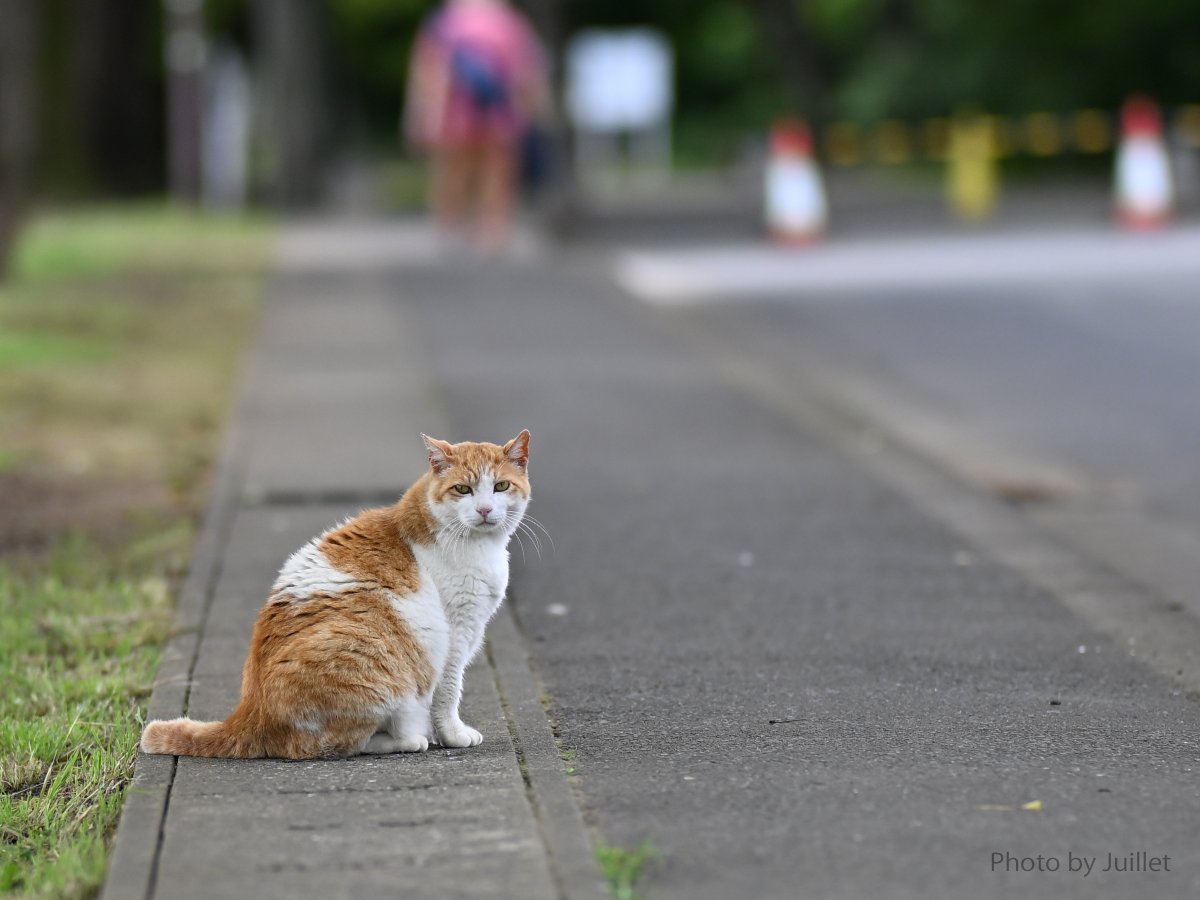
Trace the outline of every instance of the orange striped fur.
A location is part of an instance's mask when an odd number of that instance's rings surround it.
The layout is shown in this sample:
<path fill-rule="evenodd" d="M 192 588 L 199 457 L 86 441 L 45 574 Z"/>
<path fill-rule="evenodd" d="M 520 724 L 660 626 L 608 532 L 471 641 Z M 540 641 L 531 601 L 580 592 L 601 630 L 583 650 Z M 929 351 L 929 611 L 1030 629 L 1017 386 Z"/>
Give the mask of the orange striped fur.
<path fill-rule="evenodd" d="M 469 747 L 481 737 L 458 717 L 462 671 L 479 649 L 487 619 L 495 612 L 507 584 L 507 542 L 519 525 L 530 496 L 527 431 L 502 446 L 486 443 L 449 444 L 425 437 L 430 467 L 393 507 L 367 510 L 309 543 L 287 560 L 256 622 L 243 672 L 240 704 L 224 722 L 195 722 L 186 718 L 148 723 L 140 741 L 144 752 L 215 757 L 275 757 L 296 759 L 424 749 L 430 742 Z"/>

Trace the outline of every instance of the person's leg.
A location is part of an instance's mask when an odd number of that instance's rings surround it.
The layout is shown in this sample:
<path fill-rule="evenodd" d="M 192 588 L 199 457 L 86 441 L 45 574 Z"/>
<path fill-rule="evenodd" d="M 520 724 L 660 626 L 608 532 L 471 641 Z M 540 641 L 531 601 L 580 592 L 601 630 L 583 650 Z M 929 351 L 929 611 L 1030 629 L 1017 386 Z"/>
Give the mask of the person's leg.
<path fill-rule="evenodd" d="M 466 143 L 453 143 L 439 147 L 433 157 L 433 167 L 430 196 L 430 205 L 434 218 L 440 229 L 450 233 L 460 232 L 466 227 L 468 190 L 471 171 L 471 148 Z"/>
<path fill-rule="evenodd" d="M 500 250 L 507 246 L 515 202 L 517 153 L 514 141 L 492 139 L 482 145 L 480 157 L 480 241 L 487 250 Z"/>

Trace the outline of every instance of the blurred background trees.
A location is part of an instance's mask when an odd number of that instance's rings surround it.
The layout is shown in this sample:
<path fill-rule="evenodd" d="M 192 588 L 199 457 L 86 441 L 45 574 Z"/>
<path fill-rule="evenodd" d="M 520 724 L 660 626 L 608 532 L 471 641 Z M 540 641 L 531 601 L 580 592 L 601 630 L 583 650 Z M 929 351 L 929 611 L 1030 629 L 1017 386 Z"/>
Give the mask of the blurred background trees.
<path fill-rule="evenodd" d="M 792 110 L 820 121 L 836 117 L 861 121 L 943 115 L 965 102 L 996 113 L 1116 107 L 1131 90 L 1145 91 L 1166 104 L 1200 99 L 1200 9 L 1194 0 L 1014 0 L 984 4 L 960 0 L 522 0 L 555 52 L 580 27 L 648 24 L 662 30 L 674 44 L 677 68 L 676 153 L 681 163 L 717 164 L 731 157 L 747 134 L 761 134 L 771 117 Z M 181 0 L 0 0 L 0 99 L 5 111 L 0 138 L 0 239 L 22 192 L 55 198 L 162 193 L 168 182 L 166 26 Z M 251 163 L 252 198 L 285 207 L 316 201 L 327 163 L 355 147 L 393 153 L 408 50 L 417 24 L 435 5 L 429 0 L 205 0 L 201 7 L 209 46 L 236 49 L 250 71 L 255 110 Z"/>
<path fill-rule="evenodd" d="M 37 89 L 35 44 L 37 39 L 34 0 L 6 0 L 3 6 L 4 28 L 0 29 L 0 277 L 4 274 L 6 262 L 19 217 L 27 201 L 36 130 L 35 122 Z"/>

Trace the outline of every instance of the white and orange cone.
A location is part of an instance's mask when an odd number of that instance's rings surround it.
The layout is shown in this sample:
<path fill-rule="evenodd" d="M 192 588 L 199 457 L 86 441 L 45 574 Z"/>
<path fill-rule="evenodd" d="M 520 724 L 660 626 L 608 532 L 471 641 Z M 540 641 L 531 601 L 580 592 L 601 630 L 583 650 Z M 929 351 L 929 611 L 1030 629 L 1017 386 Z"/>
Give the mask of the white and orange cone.
<path fill-rule="evenodd" d="M 774 124 L 770 138 L 770 154 L 767 162 L 764 182 L 766 226 L 771 237 L 778 242 L 797 245 L 811 243 L 823 235 L 827 226 L 828 206 L 822 177 L 814 156 L 811 132 L 804 123 L 796 119 L 783 119 Z"/>
<path fill-rule="evenodd" d="M 1173 205 L 1173 186 L 1169 158 L 1164 138 L 1161 113 L 1153 100 L 1143 96 L 1132 96 L 1123 106 L 1121 116 L 1122 135 L 1116 158 L 1115 171 L 1116 213 L 1119 220 L 1125 227 L 1134 230 L 1148 230 L 1161 227 L 1169 221 Z"/>

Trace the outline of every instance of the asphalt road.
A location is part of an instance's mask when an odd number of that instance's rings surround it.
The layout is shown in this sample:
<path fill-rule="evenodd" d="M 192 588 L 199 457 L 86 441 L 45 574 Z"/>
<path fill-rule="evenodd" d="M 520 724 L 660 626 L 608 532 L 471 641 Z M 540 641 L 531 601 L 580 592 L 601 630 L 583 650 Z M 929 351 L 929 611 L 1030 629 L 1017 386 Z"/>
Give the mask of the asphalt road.
<path fill-rule="evenodd" d="M 1200 704 L 1177 683 L 1130 655 L 1120 635 L 1102 633 L 1057 598 L 930 515 L 802 418 L 788 415 L 727 375 L 710 351 L 715 339 L 786 390 L 792 350 L 814 334 L 835 335 L 874 360 L 876 344 L 909 346 L 907 356 L 878 356 L 915 384 L 946 388 L 929 342 L 953 339 L 964 368 L 983 361 L 1018 378 L 1025 400 L 1038 393 L 1037 367 L 1006 352 L 1071 354 L 1103 370 L 1104 354 L 1069 325 L 1070 294 L 1048 324 L 1043 305 L 998 296 L 970 306 L 992 325 L 975 324 L 951 296 L 916 293 L 886 302 L 745 304 L 687 312 L 652 309 L 616 289 L 597 266 L 410 267 L 394 275 L 394 298 L 419 336 L 455 439 L 502 439 L 530 427 L 535 514 L 554 537 L 515 569 L 510 600 L 533 651 L 563 748 L 574 752 L 574 783 L 596 839 L 627 847 L 647 838 L 661 855 L 642 880 L 647 898 L 1126 896 L 1190 897 L 1200 893 L 1200 793 L 1196 780 Z M 1084 398 L 1067 449 L 1104 434 L 1103 405 L 1135 406 L 1171 380 L 1165 368 L 1135 389 L 1109 371 L 1092 401 L 1090 379 L 1060 384 L 1030 405 L 998 403 L 995 381 L 978 368 L 953 397 L 985 420 L 1049 436 L 1062 391 Z M 1141 359 L 1175 360 L 1185 339 L 1172 328 L 1143 328 Z M 1109 853 L 1120 859 L 1170 856 L 1170 872 L 1102 873 Z M 1121 324 L 1138 318 L 1114 301 L 1106 329 L 1090 330 L 1090 340 L 1125 341 Z M 1185 446 L 1165 430 L 1147 441 L 1163 448 Z M 1096 859 L 1092 875 L 1068 871 L 1080 856 Z M 1019 871 L 1027 858 L 1043 871 Z"/>
<path fill-rule="evenodd" d="M 802 365 L 806 378 L 818 380 L 947 465 L 982 483 L 1041 486 L 1046 500 L 1034 513 L 1062 536 L 1130 576 L 1151 585 L 1200 616 L 1200 471 L 1200 407 L 1194 392 L 1200 377 L 1199 233 L 1192 225 L 1159 235 L 1124 235 L 1089 229 L 982 238 L 917 238 L 816 248 L 809 254 L 778 255 L 745 244 L 703 253 L 703 263 L 717 272 L 707 293 L 674 297 L 694 319 L 734 348 L 775 368 Z M 706 283 L 688 250 L 641 257 L 663 285 L 687 272 L 693 286 Z"/>
<path fill-rule="evenodd" d="M 1200 420 L 1200 292 L 1194 279 L 1169 278 L 1084 285 L 1051 281 L 1034 286 L 900 290 L 877 289 L 832 301 L 827 297 L 783 298 L 755 307 L 714 307 L 707 312 L 727 331 L 736 329 L 744 346 L 791 355 L 801 346 L 823 345 L 819 352 L 856 366 L 893 391 L 939 415 L 959 428 L 1069 471 L 1096 488 L 1118 489 L 1152 514 L 1170 518 L 1200 532 Z"/>

